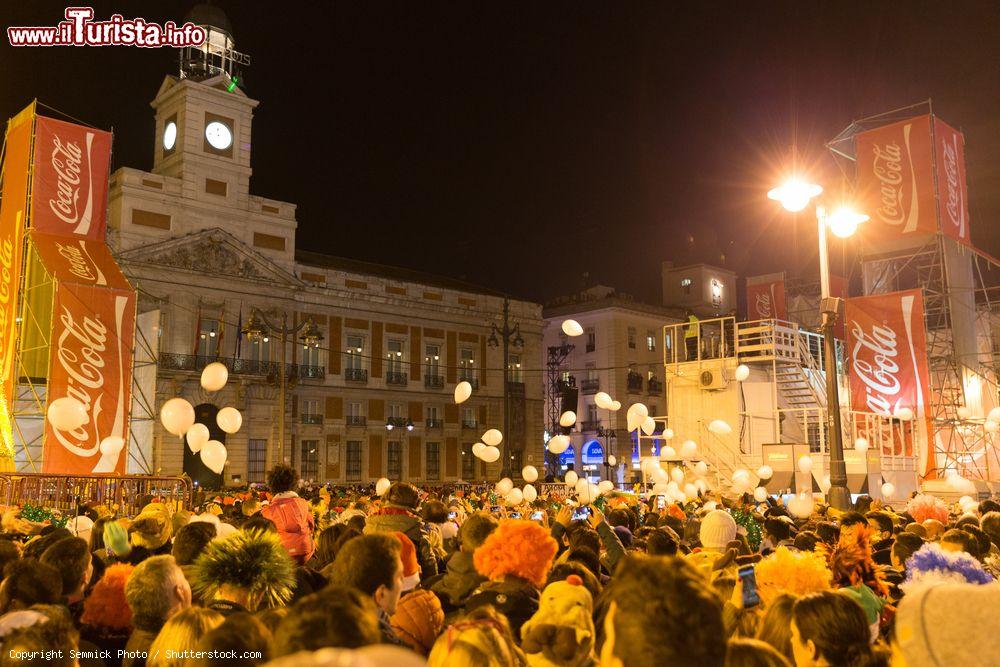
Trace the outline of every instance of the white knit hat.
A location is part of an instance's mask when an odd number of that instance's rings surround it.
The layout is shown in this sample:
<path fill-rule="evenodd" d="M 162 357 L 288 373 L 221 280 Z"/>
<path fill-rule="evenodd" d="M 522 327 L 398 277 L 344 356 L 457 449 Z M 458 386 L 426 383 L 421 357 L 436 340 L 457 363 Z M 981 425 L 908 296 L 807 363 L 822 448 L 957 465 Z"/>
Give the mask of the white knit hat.
<path fill-rule="evenodd" d="M 736 538 L 737 528 L 735 521 L 728 512 L 716 509 L 710 512 L 702 518 L 699 536 L 702 546 L 708 549 L 723 549 Z"/>

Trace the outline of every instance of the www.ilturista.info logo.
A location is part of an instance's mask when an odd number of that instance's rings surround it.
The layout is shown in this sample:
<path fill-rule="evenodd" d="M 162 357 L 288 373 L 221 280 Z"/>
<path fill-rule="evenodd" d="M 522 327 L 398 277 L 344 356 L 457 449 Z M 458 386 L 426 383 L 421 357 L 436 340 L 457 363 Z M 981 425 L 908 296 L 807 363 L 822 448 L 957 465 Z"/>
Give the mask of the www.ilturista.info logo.
<path fill-rule="evenodd" d="M 189 22 L 178 27 L 172 20 L 160 25 L 141 18 L 127 19 L 118 14 L 112 15 L 108 21 L 94 21 L 94 10 L 90 7 L 67 7 L 64 14 L 65 20 L 53 27 L 37 26 L 7 27 L 9 43 L 14 47 L 31 46 L 136 46 L 145 48 L 201 46 L 207 37 L 206 30 Z"/>

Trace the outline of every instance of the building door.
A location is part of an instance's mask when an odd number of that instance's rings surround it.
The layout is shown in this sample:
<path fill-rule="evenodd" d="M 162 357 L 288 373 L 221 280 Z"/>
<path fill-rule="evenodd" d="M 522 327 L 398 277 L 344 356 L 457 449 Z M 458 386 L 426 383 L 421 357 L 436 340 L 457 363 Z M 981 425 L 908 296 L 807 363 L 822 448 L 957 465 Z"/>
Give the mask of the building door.
<path fill-rule="evenodd" d="M 397 441 L 389 441 L 387 448 L 387 478 L 394 481 L 401 481 L 402 456 L 402 443 Z"/>

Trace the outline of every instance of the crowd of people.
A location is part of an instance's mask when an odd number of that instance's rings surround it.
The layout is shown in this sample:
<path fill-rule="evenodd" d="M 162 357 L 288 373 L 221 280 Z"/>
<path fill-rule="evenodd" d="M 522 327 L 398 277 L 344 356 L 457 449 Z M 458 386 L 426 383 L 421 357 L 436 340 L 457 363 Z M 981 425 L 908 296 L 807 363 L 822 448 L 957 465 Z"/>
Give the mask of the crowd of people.
<path fill-rule="evenodd" d="M 102 505 L 82 505 L 67 522 L 39 521 L 36 509 L 6 508 L 0 542 L 0 667 L 24 663 L 97 667 L 170 667 L 235 664 L 293 667 L 358 665 L 489 667 L 813 666 L 974 667 L 1000 664 L 1000 584 L 1000 504 L 991 499 L 951 506 L 927 494 L 893 510 L 862 495 L 850 512 L 811 502 L 806 512 L 773 496 L 762 502 L 705 493 L 686 505 L 616 490 L 591 503 L 580 503 L 570 490 L 543 493 L 531 502 L 512 508 L 491 490 L 419 489 L 406 482 L 394 482 L 380 497 L 370 488 L 303 487 L 294 469 L 281 465 L 270 471 L 266 489 L 204 497 L 190 510 L 153 497 L 136 516 L 125 517 Z"/>

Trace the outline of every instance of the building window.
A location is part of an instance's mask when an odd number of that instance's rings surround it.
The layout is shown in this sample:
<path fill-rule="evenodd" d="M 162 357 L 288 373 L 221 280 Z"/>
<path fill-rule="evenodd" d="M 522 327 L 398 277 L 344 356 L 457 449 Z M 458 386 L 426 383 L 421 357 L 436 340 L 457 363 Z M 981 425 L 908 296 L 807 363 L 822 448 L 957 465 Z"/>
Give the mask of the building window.
<path fill-rule="evenodd" d="M 320 366 L 320 351 L 318 344 L 314 345 L 309 345 L 303 344 L 301 361 L 301 365 L 315 367 Z"/>
<path fill-rule="evenodd" d="M 571 375 L 570 371 L 566 370 L 561 372 L 561 381 L 564 383 L 568 384 L 570 381 Z"/>
<path fill-rule="evenodd" d="M 462 416 L 462 424 L 463 428 L 477 428 L 477 420 L 476 409 L 473 407 L 463 407 Z"/>
<path fill-rule="evenodd" d="M 627 338 L 628 348 L 632 350 L 636 349 L 636 339 L 637 335 L 635 327 L 628 327 L 627 332 Z"/>
<path fill-rule="evenodd" d="M 387 407 L 388 411 L 388 418 L 395 419 L 399 420 L 403 418 L 402 411 L 403 413 L 403 408 L 402 404 L 398 403 L 389 403 Z"/>
<path fill-rule="evenodd" d="M 247 483 L 261 483 L 265 482 L 266 453 L 267 439 L 248 439 L 247 468 Z"/>
<path fill-rule="evenodd" d="M 199 338 L 197 348 L 197 355 L 204 357 L 213 357 L 217 355 L 218 346 L 219 326 L 218 321 L 213 319 L 199 319 Z"/>
<path fill-rule="evenodd" d="M 401 479 L 402 458 L 402 443 L 397 441 L 390 441 L 387 447 L 388 454 L 387 459 L 387 477 L 388 479 L 397 481 Z"/>
<path fill-rule="evenodd" d="M 266 336 L 262 338 L 253 340 L 250 346 L 250 356 L 253 361 L 264 362 L 270 361 L 271 357 L 272 343 L 270 337 Z"/>
<path fill-rule="evenodd" d="M 721 305 L 722 301 L 723 286 L 721 281 L 713 278 L 711 281 L 711 292 L 713 305 Z"/>
<path fill-rule="evenodd" d="M 387 354 L 387 372 L 393 374 L 399 374 L 403 373 L 404 343 L 400 340 L 389 340 L 387 344 L 388 353 Z"/>
<path fill-rule="evenodd" d="M 460 380 L 469 382 L 475 384 L 478 379 L 477 370 L 475 363 L 475 353 L 473 349 L 463 348 L 460 352 Z"/>
<path fill-rule="evenodd" d="M 594 328 L 587 328 L 585 332 L 586 336 L 586 352 L 594 352 L 596 348 L 596 336 Z"/>
<path fill-rule="evenodd" d="M 598 408 L 596 404 L 587 404 L 587 413 L 588 417 L 587 421 L 595 423 L 599 421 Z"/>
<path fill-rule="evenodd" d="M 425 346 L 425 357 L 426 375 L 434 377 L 439 376 L 440 366 L 440 356 L 441 350 L 440 345 L 434 344 L 429 344 Z"/>
<path fill-rule="evenodd" d="M 347 346 L 346 355 L 346 368 L 349 370 L 360 370 L 364 368 L 363 362 L 364 348 L 364 337 L 356 335 L 346 335 L 346 342 Z"/>
<path fill-rule="evenodd" d="M 347 441 L 346 477 L 348 481 L 361 480 L 362 456 L 362 443 L 359 441 Z"/>
<path fill-rule="evenodd" d="M 523 383 L 523 377 L 521 359 L 521 355 L 509 355 L 509 360 L 508 373 L 509 381 L 513 383 Z"/>
<path fill-rule="evenodd" d="M 475 463 L 476 459 L 471 450 L 471 444 L 467 444 L 463 445 L 462 454 L 462 479 L 467 482 L 472 481 L 475 477 Z"/>
<path fill-rule="evenodd" d="M 304 480 L 315 480 L 318 475 L 318 440 L 301 440 L 300 477 Z"/>
<path fill-rule="evenodd" d="M 360 402 L 353 401 L 347 403 L 347 417 L 358 417 L 363 416 L 362 409 L 362 403 Z"/>
<path fill-rule="evenodd" d="M 587 379 L 595 381 L 599 380 L 599 373 L 594 367 L 592 363 L 587 363 Z"/>
<path fill-rule="evenodd" d="M 656 336 L 655 331 L 651 330 L 647 330 L 646 339 L 647 350 L 651 352 L 655 352 L 656 348 Z"/>
<path fill-rule="evenodd" d="M 681 286 L 685 295 L 691 295 L 691 288 L 692 282 L 690 278 L 685 278 L 681 280 Z"/>
<path fill-rule="evenodd" d="M 426 452 L 426 478 L 429 480 L 440 480 L 440 443 L 432 442 L 428 442 Z"/>

